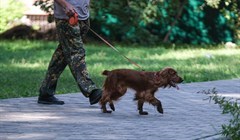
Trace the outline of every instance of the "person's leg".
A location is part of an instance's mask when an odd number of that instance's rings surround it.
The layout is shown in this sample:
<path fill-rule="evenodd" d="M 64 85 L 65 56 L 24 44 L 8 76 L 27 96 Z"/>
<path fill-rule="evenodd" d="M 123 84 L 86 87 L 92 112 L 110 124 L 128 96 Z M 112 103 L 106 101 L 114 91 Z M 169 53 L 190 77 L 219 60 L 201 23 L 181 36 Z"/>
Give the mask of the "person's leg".
<path fill-rule="evenodd" d="M 63 71 L 67 65 L 67 64 L 64 58 L 62 47 L 60 44 L 53 54 L 52 57 L 51 61 L 50 61 L 46 75 L 39 90 L 40 94 L 39 93 L 38 103 L 47 104 L 64 104 L 64 102 L 59 100 L 55 97 L 54 96 L 57 84 L 58 79 Z"/>
<path fill-rule="evenodd" d="M 83 95 L 90 98 L 90 104 L 94 104 L 98 102 L 100 99 L 102 94 L 101 90 L 97 88 L 95 84 L 91 79 L 88 73 L 85 60 L 85 49 L 84 49 L 80 31 L 80 26 L 71 26 L 67 21 L 63 20 L 56 20 L 60 44 L 62 44 L 64 56 L 67 63 Z"/>

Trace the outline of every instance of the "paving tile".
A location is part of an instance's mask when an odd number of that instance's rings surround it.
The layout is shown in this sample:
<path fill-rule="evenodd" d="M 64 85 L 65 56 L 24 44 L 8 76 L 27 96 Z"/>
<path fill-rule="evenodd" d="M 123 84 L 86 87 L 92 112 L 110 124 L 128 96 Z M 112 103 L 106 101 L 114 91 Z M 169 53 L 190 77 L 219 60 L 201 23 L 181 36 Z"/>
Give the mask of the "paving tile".
<path fill-rule="evenodd" d="M 161 100 L 164 110 L 164 114 L 159 114 L 154 107 L 148 104 L 144 104 L 144 110 L 148 111 L 150 115 L 144 116 L 138 115 L 136 104 L 133 100 L 134 95 L 134 91 L 129 89 L 127 94 L 119 101 L 115 103 L 116 111 L 111 114 L 102 114 L 99 105 L 90 106 L 88 99 L 84 97 L 81 93 L 72 93 L 60 95 L 55 95 L 59 98 L 65 101 L 65 105 L 45 105 L 37 104 L 37 97 L 5 99 L 0 100 L 0 140 L 72 140 L 111 139 L 122 140 L 126 139 L 151 140 L 190 140 L 202 138 L 208 140 L 217 139 L 221 139 L 222 135 L 216 135 L 221 129 L 221 125 L 229 123 L 230 115 L 221 115 L 221 110 L 218 105 L 211 103 L 207 100 L 203 100 L 208 97 L 206 95 L 197 93 L 199 91 L 208 90 L 215 87 L 219 94 L 229 97 L 240 98 L 240 79 L 234 79 L 230 80 L 223 80 L 217 81 L 182 84 L 179 86 L 180 90 L 172 89 L 159 89 L 156 94 L 156 97 Z"/>

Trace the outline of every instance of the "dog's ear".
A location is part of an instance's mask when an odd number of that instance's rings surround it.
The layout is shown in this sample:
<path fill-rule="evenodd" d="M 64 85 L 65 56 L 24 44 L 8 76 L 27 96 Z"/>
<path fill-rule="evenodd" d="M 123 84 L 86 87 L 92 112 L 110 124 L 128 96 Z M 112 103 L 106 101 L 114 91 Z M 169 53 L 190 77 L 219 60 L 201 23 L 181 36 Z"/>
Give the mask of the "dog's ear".
<path fill-rule="evenodd" d="M 163 86 L 165 88 L 167 85 L 167 80 L 168 78 L 166 77 L 169 77 L 169 74 L 167 69 L 163 69 L 163 70 L 156 72 L 154 79 L 154 85 L 156 85 L 158 87 Z"/>
<path fill-rule="evenodd" d="M 163 80 L 170 76 L 170 73 L 172 73 L 170 69 L 171 68 L 166 68 L 162 70 L 157 72 L 155 78 L 156 82 L 157 80 L 158 82 Z"/>
<path fill-rule="evenodd" d="M 158 77 L 164 77 L 164 78 L 168 76 L 170 74 L 169 69 L 170 68 L 166 68 L 158 72 L 157 73 Z"/>
<path fill-rule="evenodd" d="M 164 77 L 172 75 L 175 75 L 177 72 L 172 68 L 168 67 L 166 68 L 162 70 L 161 70 L 159 74 L 160 74 Z"/>
<path fill-rule="evenodd" d="M 168 73 L 171 75 L 175 75 L 177 72 L 173 69 L 172 68 L 168 68 Z"/>

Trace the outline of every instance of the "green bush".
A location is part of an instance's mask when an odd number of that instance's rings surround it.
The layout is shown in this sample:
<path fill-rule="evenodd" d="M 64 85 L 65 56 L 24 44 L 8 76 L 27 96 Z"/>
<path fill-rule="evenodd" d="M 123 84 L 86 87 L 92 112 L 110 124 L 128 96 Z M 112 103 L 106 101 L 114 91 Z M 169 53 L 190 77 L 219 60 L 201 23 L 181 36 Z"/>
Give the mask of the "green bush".
<path fill-rule="evenodd" d="M 199 44 L 209 44 L 226 42 L 230 41 L 237 42 L 240 37 L 239 21 L 240 15 L 238 10 L 240 7 L 240 0 L 220 0 L 216 1 L 206 0 L 170 0 L 166 1 L 160 0 L 147 0 L 131 1 L 127 0 L 115 1 L 103 0 L 96 2 L 94 0 L 91 4 L 91 22 L 92 28 L 103 35 L 107 38 L 113 41 L 144 44 L 150 46 L 153 44 L 159 44 L 162 42 Z M 40 0 L 34 4 L 40 7 L 46 11 L 53 8 L 52 5 L 51 0 Z M 218 2 L 213 4 L 210 2 Z"/>
<path fill-rule="evenodd" d="M 222 114 L 230 114 L 231 118 L 229 121 L 229 124 L 224 124 L 222 125 L 222 129 L 221 134 L 232 139 L 233 140 L 239 140 L 240 136 L 240 106 L 238 102 L 239 99 L 234 100 L 231 98 L 229 99 L 225 97 L 223 97 L 217 94 L 217 92 L 215 88 L 211 89 L 213 90 L 203 91 L 201 92 L 203 93 L 210 96 L 206 99 L 209 99 L 209 101 L 214 101 L 214 103 L 219 105 L 219 106 L 222 110 Z"/>
<path fill-rule="evenodd" d="M 0 20 L 1 18 L 0 23 L 0 33 L 4 32 L 5 31 L 11 27 L 11 24 L 10 23 L 17 19 L 21 18 L 23 15 L 24 10 L 24 6 L 21 2 L 14 0 L 3 0 L 5 1 L 1 1 L 0 10 Z"/>
<path fill-rule="evenodd" d="M 206 5 L 205 0 L 184 0 L 154 1 L 141 0 L 136 2 L 124 0 L 122 1 L 110 1 L 92 2 L 92 27 L 99 32 L 104 34 L 108 38 L 112 40 L 144 44 L 148 44 L 161 43 L 170 29 L 172 29 L 167 42 L 178 43 L 205 44 L 220 43 L 230 41 L 235 41 L 235 31 L 237 26 L 236 22 L 238 21 L 236 12 L 232 11 L 232 7 L 236 8 L 240 6 L 240 2 L 230 1 L 228 6 L 224 5 L 224 1 L 221 1 L 218 9 Z M 183 7 L 182 12 L 180 9 L 182 5 Z M 223 8 L 225 12 L 221 12 Z M 224 14 L 228 12 L 228 15 Z"/>

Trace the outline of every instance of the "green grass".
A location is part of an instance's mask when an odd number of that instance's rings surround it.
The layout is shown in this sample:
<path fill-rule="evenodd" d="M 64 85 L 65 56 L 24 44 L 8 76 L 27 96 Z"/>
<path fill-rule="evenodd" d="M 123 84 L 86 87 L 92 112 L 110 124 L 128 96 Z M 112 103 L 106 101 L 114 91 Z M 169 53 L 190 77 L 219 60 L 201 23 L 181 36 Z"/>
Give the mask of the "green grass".
<path fill-rule="evenodd" d="M 208 49 L 197 46 L 187 47 L 177 46 L 168 48 L 161 46 L 151 48 L 138 46 L 126 46 L 122 45 L 117 47 L 121 52 L 136 62 L 148 71 L 157 71 L 165 67 L 172 67 L 177 70 L 186 82 L 193 82 L 240 78 L 240 49 L 229 49 L 219 46 Z M 32 41 L 20 40 L 12 41 L 0 40 L 0 98 L 26 97 L 33 96 L 37 96 L 39 87 L 44 77 L 49 61 L 54 50 L 56 48 L 57 42 Z M 92 78 L 99 87 L 102 86 L 104 78 L 101 74 L 102 71 L 106 69 L 126 68 L 135 69 L 139 69 L 131 64 L 110 48 L 102 44 L 86 44 L 85 46 L 87 54 L 86 60 L 89 72 Z M 69 69 L 67 67 L 61 76 L 58 83 L 57 93 L 60 94 L 74 92 L 79 92 L 77 85 L 72 76 Z"/>

